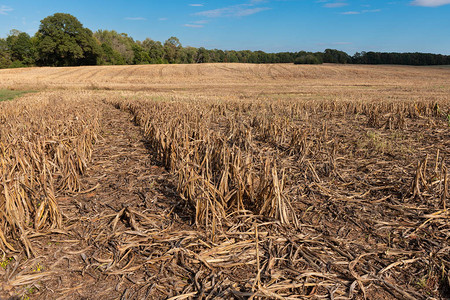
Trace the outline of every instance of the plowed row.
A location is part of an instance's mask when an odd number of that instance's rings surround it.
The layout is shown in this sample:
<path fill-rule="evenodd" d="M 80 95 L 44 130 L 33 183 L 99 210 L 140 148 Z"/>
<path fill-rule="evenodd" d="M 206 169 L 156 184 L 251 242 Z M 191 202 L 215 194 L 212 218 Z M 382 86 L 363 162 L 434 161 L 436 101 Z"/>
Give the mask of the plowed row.
<path fill-rule="evenodd" d="M 27 299 L 165 299 L 329 298 L 334 299 L 444 299 L 450 294 L 450 215 L 449 211 L 450 119 L 450 70 L 435 68 L 377 66 L 314 66 L 212 64 L 188 66 L 140 66 L 18 69 L 0 71 L 0 87 L 33 89 L 40 92 L 0 104 L 0 279 L 0 297 L 18 296 Z"/>

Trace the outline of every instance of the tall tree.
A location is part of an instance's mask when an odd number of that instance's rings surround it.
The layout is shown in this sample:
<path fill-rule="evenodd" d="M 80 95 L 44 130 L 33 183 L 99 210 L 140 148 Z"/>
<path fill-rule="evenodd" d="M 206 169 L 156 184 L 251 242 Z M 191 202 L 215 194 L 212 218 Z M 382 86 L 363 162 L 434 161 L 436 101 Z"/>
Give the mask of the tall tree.
<path fill-rule="evenodd" d="M 136 45 L 133 39 L 125 33 L 119 33 L 114 30 L 98 30 L 94 35 L 97 40 L 102 44 L 102 49 L 108 49 L 105 59 L 106 64 L 131 64 L 135 63 L 135 52 L 133 48 Z"/>
<path fill-rule="evenodd" d="M 197 63 L 208 63 L 210 59 L 209 52 L 204 47 L 200 47 L 197 52 L 196 64 Z"/>
<path fill-rule="evenodd" d="M 92 31 L 86 28 L 73 16 L 69 14 L 60 13 L 57 13 L 42 20 L 38 31 L 36 35 L 37 39 L 37 49 L 39 53 L 39 63 L 42 65 L 64 66 L 83 65 L 93 65 L 97 63 L 97 59 L 100 54 L 100 48 L 93 36 Z"/>
<path fill-rule="evenodd" d="M 26 66 L 34 64 L 35 54 L 35 46 L 31 38 L 27 33 L 12 29 L 10 33 L 6 40 L 9 50 L 10 50 L 12 59 L 18 61 Z"/>
<path fill-rule="evenodd" d="M 150 59 L 150 63 L 155 64 L 160 64 L 167 63 L 167 62 L 164 57 L 165 55 L 164 46 L 159 41 L 155 41 L 149 38 L 146 38 L 142 43 L 142 47 L 148 52 Z"/>
<path fill-rule="evenodd" d="M 166 40 L 164 44 L 165 56 L 166 60 L 170 63 L 179 63 L 179 57 L 180 53 L 179 53 L 182 46 L 178 38 L 172 36 L 167 40 Z"/>
<path fill-rule="evenodd" d="M 12 62 L 8 45 L 6 39 L 0 38 L 0 68 L 7 68 L 11 66 Z"/>
<path fill-rule="evenodd" d="M 134 53 L 134 59 L 133 63 L 136 64 L 149 64 L 151 60 L 148 52 L 144 49 L 139 41 L 135 43 L 132 48 Z"/>
<path fill-rule="evenodd" d="M 345 52 L 334 49 L 326 49 L 324 52 L 323 60 L 327 63 L 339 63 L 343 64 L 350 63 L 351 61 L 351 57 L 346 53 Z"/>

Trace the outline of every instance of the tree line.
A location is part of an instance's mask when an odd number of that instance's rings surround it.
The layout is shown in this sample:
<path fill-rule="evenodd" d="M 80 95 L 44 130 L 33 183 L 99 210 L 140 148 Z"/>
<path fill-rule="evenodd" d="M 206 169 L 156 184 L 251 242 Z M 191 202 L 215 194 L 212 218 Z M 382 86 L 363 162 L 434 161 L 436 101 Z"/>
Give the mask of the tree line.
<path fill-rule="evenodd" d="M 89 29 L 84 27 L 75 17 L 69 14 L 57 13 L 43 19 L 40 24 L 38 32 L 33 36 L 13 29 L 6 38 L 0 38 L 0 68 L 36 66 L 68 66 L 91 65 L 120 65 L 143 64 L 181 64 L 226 62 L 233 63 L 284 63 L 307 64 L 337 63 L 346 64 L 391 64 L 414 65 L 450 65 L 450 56 L 446 55 L 423 53 L 397 53 L 363 52 L 351 56 L 341 50 L 327 49 L 322 52 L 305 52 L 307 51 L 270 53 L 246 50 L 241 51 L 198 48 L 192 47 L 183 47 L 178 38 L 171 37 L 163 43 L 148 38 L 142 41 L 136 40 L 124 33 L 119 33 L 113 30 L 100 30 L 93 32 Z"/>

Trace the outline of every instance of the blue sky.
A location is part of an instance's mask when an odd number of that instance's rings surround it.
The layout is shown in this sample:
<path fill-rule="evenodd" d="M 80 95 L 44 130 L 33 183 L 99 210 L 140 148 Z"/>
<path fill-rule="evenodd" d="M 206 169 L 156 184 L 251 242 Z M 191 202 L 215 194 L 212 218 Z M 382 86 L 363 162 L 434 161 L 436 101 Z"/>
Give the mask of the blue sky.
<path fill-rule="evenodd" d="M 211 0 L 130 0 L 126 1 L 112 0 L 81 0 L 73 1 L 51 0 L 0 0 L 0 37 L 6 37 L 10 29 L 16 29 L 33 34 L 38 30 L 40 19 L 57 12 L 70 13 L 78 18 L 84 25 L 92 30 L 105 29 L 125 32 L 138 41 L 149 37 L 163 42 L 171 36 L 177 36 L 184 46 L 241 50 L 245 49 L 272 52 L 305 50 L 310 51 L 322 51 L 327 48 L 339 49 L 352 54 L 358 51 L 413 52 L 430 52 L 450 55 L 450 0 L 391 0 L 385 1 L 357 0 L 229 0 L 225 1 Z"/>

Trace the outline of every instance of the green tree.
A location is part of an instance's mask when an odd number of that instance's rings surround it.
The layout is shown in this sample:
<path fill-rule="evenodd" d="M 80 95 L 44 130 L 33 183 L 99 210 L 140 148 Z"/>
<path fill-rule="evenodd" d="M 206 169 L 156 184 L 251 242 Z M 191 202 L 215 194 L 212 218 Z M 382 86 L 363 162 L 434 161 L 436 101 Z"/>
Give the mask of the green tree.
<path fill-rule="evenodd" d="M 100 48 L 93 36 L 92 31 L 86 28 L 73 16 L 69 14 L 60 13 L 57 13 L 42 20 L 38 31 L 36 35 L 37 41 L 37 48 L 39 55 L 39 62 L 41 65 L 62 66 L 85 65 L 92 65 L 97 64 L 97 59 L 100 55 Z"/>
<path fill-rule="evenodd" d="M 240 62 L 239 61 L 236 51 L 232 50 L 230 51 L 225 51 L 225 62 L 236 63 Z"/>
<path fill-rule="evenodd" d="M 167 40 L 165 41 L 164 45 L 165 57 L 168 62 L 172 64 L 175 63 L 179 63 L 180 53 L 179 53 L 182 47 L 182 46 L 178 38 L 172 36 Z"/>
<path fill-rule="evenodd" d="M 135 52 L 133 48 L 136 44 L 134 40 L 129 36 L 125 33 L 119 33 L 113 30 L 112 31 L 106 30 L 98 30 L 93 36 L 102 44 L 102 48 L 107 49 L 111 48 L 113 50 L 104 54 L 103 60 L 108 64 L 131 64 L 135 63 Z"/>
<path fill-rule="evenodd" d="M 0 68 L 7 68 L 11 66 L 12 62 L 8 45 L 6 39 L 0 38 Z"/>
<path fill-rule="evenodd" d="M 200 47 L 198 50 L 197 54 L 196 63 L 208 63 L 210 60 L 209 52 L 204 47 Z"/>
<path fill-rule="evenodd" d="M 342 64 L 351 63 L 351 57 L 346 53 L 345 52 L 334 49 L 326 49 L 324 52 L 323 61 L 327 63 L 338 63 Z"/>
<path fill-rule="evenodd" d="M 142 47 L 148 52 L 150 59 L 149 63 L 156 64 L 160 64 L 167 63 L 167 62 L 164 57 L 165 55 L 164 46 L 159 41 L 155 41 L 149 38 L 146 38 L 142 43 Z"/>
<path fill-rule="evenodd" d="M 10 33 L 6 40 L 9 50 L 10 50 L 12 59 L 18 61 L 22 64 L 26 66 L 33 65 L 35 58 L 35 53 L 36 51 L 35 46 L 30 36 L 26 33 L 18 31 L 13 29 Z"/>
<path fill-rule="evenodd" d="M 253 51 L 247 50 L 242 50 L 237 52 L 237 55 L 240 63 L 247 63 L 249 62 L 249 58 L 252 52 Z"/>
<path fill-rule="evenodd" d="M 113 49 L 111 45 L 106 43 L 102 43 L 101 46 L 102 50 L 101 57 L 99 60 L 99 64 L 112 65 L 124 65 L 128 63 L 126 61 L 121 54 Z"/>
<path fill-rule="evenodd" d="M 312 54 L 307 54 L 298 57 L 295 59 L 294 64 L 320 64 L 322 63 L 319 58 Z"/>
<path fill-rule="evenodd" d="M 134 53 L 134 59 L 133 63 L 136 64 L 146 64 L 150 63 L 150 57 L 147 51 L 142 47 L 140 42 L 138 42 L 134 44 L 132 48 Z"/>
<path fill-rule="evenodd" d="M 195 61 L 197 57 L 197 52 L 198 52 L 197 48 L 191 47 L 187 46 L 189 47 L 181 48 L 180 51 L 180 62 L 184 64 L 190 64 L 195 63 Z"/>

